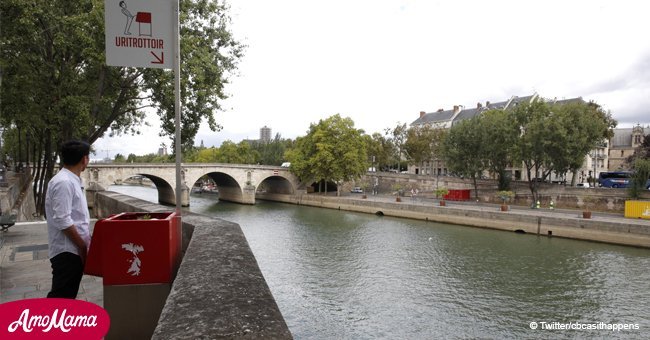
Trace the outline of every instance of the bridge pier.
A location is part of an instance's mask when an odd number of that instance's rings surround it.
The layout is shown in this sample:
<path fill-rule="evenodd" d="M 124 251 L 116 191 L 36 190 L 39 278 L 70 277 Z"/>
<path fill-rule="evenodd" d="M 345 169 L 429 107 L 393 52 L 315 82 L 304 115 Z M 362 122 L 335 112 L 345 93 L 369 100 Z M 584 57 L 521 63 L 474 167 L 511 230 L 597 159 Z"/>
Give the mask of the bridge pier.
<path fill-rule="evenodd" d="M 158 200 L 160 204 L 175 206 L 176 204 L 174 189 L 168 186 L 159 186 L 158 189 Z M 190 190 L 188 186 L 182 183 L 181 196 L 181 206 L 186 207 L 190 206 Z"/>
<path fill-rule="evenodd" d="M 234 203 L 254 205 L 255 203 L 255 186 L 247 186 L 242 189 L 238 187 L 232 187 L 224 186 L 219 188 L 219 200 L 222 201 L 234 202 Z"/>
<path fill-rule="evenodd" d="M 247 204 L 254 205 L 255 203 L 255 187 L 251 185 L 247 185 L 243 190 L 243 204 Z"/>

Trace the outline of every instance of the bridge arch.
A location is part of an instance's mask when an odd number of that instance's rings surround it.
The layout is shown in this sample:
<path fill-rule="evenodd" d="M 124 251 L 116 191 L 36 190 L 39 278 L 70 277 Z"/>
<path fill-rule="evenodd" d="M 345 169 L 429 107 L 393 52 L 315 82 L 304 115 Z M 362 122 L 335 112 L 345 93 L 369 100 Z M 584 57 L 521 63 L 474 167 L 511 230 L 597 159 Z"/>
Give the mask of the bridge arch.
<path fill-rule="evenodd" d="M 261 193 L 278 194 L 292 194 L 296 191 L 290 180 L 282 176 L 277 175 L 273 175 L 262 179 L 260 183 L 257 186 L 256 191 Z"/>
<path fill-rule="evenodd" d="M 187 184 L 191 186 L 198 182 L 201 177 L 206 176 L 213 180 L 217 186 L 219 194 L 218 193 L 219 200 L 229 201 L 243 203 L 244 201 L 244 195 L 242 187 L 234 177 L 227 173 L 219 171 L 215 171 L 206 173 L 197 177 L 195 175 L 189 178 Z"/>
<path fill-rule="evenodd" d="M 164 179 L 160 177 L 152 175 L 146 174 L 141 175 L 148 178 L 153 182 L 157 189 L 158 193 L 158 201 L 165 204 L 175 205 L 175 191 L 171 184 Z"/>
<path fill-rule="evenodd" d="M 137 176 L 141 176 L 149 179 L 153 183 L 157 190 L 158 194 L 158 202 L 162 204 L 171 205 L 175 205 L 175 190 L 169 182 L 165 179 L 161 177 L 154 175 L 146 173 L 136 173 L 134 174 L 125 174 L 126 178 L 118 178 L 114 181 L 116 185 L 117 184 L 125 181 L 130 178 Z"/>

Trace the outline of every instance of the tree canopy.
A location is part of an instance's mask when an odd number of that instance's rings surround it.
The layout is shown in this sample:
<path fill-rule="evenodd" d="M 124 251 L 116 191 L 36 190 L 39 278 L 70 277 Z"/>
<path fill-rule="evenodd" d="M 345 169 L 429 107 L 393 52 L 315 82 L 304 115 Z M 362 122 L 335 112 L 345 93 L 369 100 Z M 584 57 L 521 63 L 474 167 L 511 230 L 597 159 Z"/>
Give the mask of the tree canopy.
<path fill-rule="evenodd" d="M 484 159 L 484 150 L 488 147 L 484 142 L 484 131 L 481 125 L 481 120 L 477 117 L 467 120 L 463 120 L 451 127 L 442 144 L 443 155 L 449 171 L 457 175 L 461 175 L 472 179 L 475 187 L 475 193 L 478 197 L 477 180 L 486 167 Z"/>
<path fill-rule="evenodd" d="M 482 133 L 482 147 L 481 156 L 484 161 L 484 166 L 492 173 L 498 176 L 498 190 L 509 190 L 510 176 L 506 171 L 513 163 L 513 148 L 517 140 L 519 134 L 519 130 L 512 116 L 508 112 L 498 109 L 485 111 L 480 117 L 479 123 Z"/>
<path fill-rule="evenodd" d="M 105 134 L 138 133 L 138 128 L 144 121 L 146 107 L 155 107 L 163 123 L 161 135 L 174 136 L 173 72 L 166 70 L 106 66 L 104 50 L 104 0 L 48 1 L 3 0 L 0 4 L 2 23 L 0 66 L 2 70 L 1 109 L 0 123 L 17 140 L 25 143 L 12 143 L 11 147 L 25 149 L 15 153 L 25 155 L 20 161 L 33 162 L 35 181 L 42 186 L 34 188 L 37 199 L 37 207 L 41 210 L 46 189 L 45 185 L 52 175 L 59 145 L 70 139 L 81 139 L 93 143 Z M 243 45 L 236 41 L 229 30 L 228 6 L 216 0 L 194 1 L 182 0 L 181 5 L 181 56 L 182 144 L 186 147 L 191 145 L 202 121 L 206 121 L 214 131 L 218 127 L 213 117 L 226 95 L 224 89 L 242 54 Z"/>
<path fill-rule="evenodd" d="M 612 128 L 616 126 L 616 121 L 612 119 L 610 114 L 594 103 L 581 101 L 572 103 L 551 104 L 538 100 L 531 103 L 522 103 L 515 107 L 512 112 L 520 133 L 514 147 L 514 159 L 524 164 L 529 182 L 529 186 L 534 200 L 537 200 L 538 179 L 546 179 L 553 171 L 559 174 L 565 174 L 570 170 L 576 171 L 582 165 L 586 154 L 612 135 Z"/>
<path fill-rule="evenodd" d="M 393 156 L 394 160 L 397 164 L 397 171 L 401 171 L 402 156 L 404 149 L 404 145 L 407 139 L 408 127 L 406 123 L 399 123 L 393 128 L 385 128 L 385 134 L 391 138 L 391 141 L 394 146 L 394 152 L 396 152 Z"/>
<path fill-rule="evenodd" d="M 433 161 L 433 159 L 439 157 L 439 147 L 442 136 L 442 130 L 428 125 L 420 125 L 409 128 L 406 135 L 406 140 L 404 143 L 404 149 L 407 159 L 413 164 L 422 165 L 426 162 Z"/>
<path fill-rule="evenodd" d="M 338 183 L 355 179 L 366 173 L 368 166 L 368 159 L 365 140 L 362 136 L 364 131 L 354 128 L 354 122 L 349 118 L 342 118 L 338 113 L 315 124 L 311 124 L 306 136 L 297 138 L 293 149 L 287 153 L 287 158 L 291 163 L 291 171 L 304 181 L 326 182 L 331 181 Z"/>
<path fill-rule="evenodd" d="M 393 162 L 395 151 L 395 147 L 391 139 L 377 132 L 369 136 L 364 134 L 364 138 L 366 138 L 367 150 L 371 166 L 373 166 L 380 171 L 389 168 Z"/>

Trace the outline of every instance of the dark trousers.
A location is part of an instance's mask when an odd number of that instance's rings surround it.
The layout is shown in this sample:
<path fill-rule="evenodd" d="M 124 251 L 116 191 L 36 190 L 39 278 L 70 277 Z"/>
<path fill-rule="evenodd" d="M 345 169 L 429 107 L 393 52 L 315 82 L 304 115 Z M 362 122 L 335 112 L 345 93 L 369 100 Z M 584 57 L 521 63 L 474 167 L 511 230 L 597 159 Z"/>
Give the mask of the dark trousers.
<path fill-rule="evenodd" d="M 50 259 L 52 270 L 52 287 L 47 296 L 49 298 L 66 298 L 75 299 L 77 295 L 83 274 L 83 264 L 80 256 L 67 252 L 63 252 Z"/>

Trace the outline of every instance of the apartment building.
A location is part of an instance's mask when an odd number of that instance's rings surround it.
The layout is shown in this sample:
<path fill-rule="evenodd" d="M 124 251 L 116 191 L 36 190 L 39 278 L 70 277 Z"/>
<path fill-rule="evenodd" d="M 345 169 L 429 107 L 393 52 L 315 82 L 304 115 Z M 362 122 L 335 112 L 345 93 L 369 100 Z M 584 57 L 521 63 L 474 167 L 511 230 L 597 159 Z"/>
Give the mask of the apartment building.
<path fill-rule="evenodd" d="M 522 97 L 514 96 L 507 100 L 492 103 L 488 101 L 484 105 L 479 102 L 475 107 L 466 108 L 462 105 L 456 105 L 450 110 L 441 109 L 431 113 L 421 112 L 418 118 L 409 125 L 416 126 L 426 124 L 437 127 L 447 129 L 463 120 L 475 117 L 488 110 L 495 109 L 509 109 L 523 103 L 528 103 L 541 99 L 553 104 L 567 104 L 573 102 L 585 102 L 581 97 L 566 99 L 543 99 L 535 92 L 534 94 Z M 611 153 L 609 146 L 614 141 L 604 142 L 597 146 L 586 156 L 582 167 L 576 172 L 576 181 L 585 182 L 592 177 L 597 177 L 600 172 L 604 172 L 611 168 L 608 159 Z M 443 160 L 435 159 L 420 165 L 409 165 L 409 173 L 427 175 L 447 175 L 448 171 Z M 511 178 L 515 180 L 528 180 L 524 165 L 518 166 L 514 165 L 507 170 L 511 172 Z M 571 181 L 573 173 L 569 173 L 566 177 L 553 173 L 548 180 L 554 182 Z M 626 148 L 625 157 L 633 152 Z M 616 142 L 615 146 L 623 143 Z M 485 177 L 490 176 L 486 172 Z"/>

